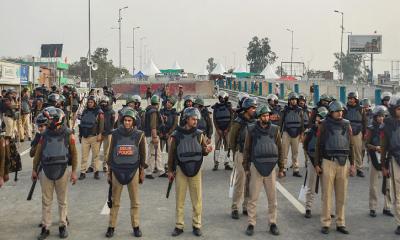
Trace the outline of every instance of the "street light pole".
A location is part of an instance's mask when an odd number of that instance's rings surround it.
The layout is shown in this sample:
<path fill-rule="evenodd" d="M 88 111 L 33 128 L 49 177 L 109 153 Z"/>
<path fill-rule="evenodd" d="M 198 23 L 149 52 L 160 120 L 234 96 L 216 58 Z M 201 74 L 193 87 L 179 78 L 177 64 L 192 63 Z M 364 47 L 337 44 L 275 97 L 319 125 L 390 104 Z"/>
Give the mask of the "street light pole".
<path fill-rule="evenodd" d="M 147 37 L 144 37 L 140 38 L 140 69 L 143 70 L 143 40 Z"/>
<path fill-rule="evenodd" d="M 119 28 L 119 66 L 120 70 L 122 68 L 121 59 L 121 23 L 122 21 L 121 12 L 123 9 L 127 9 L 128 7 L 127 5 L 126 7 L 120 8 L 119 11 L 119 16 L 118 21 L 119 25 L 118 30 Z"/>
<path fill-rule="evenodd" d="M 91 61 L 91 7 L 90 0 L 88 0 L 89 7 L 88 10 L 89 25 L 88 30 L 89 49 L 88 52 L 88 58 L 89 64 Z M 90 64 L 89 69 L 89 92 L 91 89 L 92 67 Z"/>
<path fill-rule="evenodd" d="M 133 27 L 133 35 L 132 46 L 127 48 L 132 48 L 132 56 L 133 72 L 133 76 L 135 72 L 135 29 L 139 29 L 141 27 Z"/>
<path fill-rule="evenodd" d="M 344 27 L 344 13 L 340 11 L 336 10 L 333 12 L 341 14 L 341 42 L 340 59 L 340 74 L 341 76 L 340 75 L 342 82 L 343 80 L 343 43 Z"/>
<path fill-rule="evenodd" d="M 294 36 L 294 31 L 290 29 L 285 29 L 290 32 L 291 32 L 291 56 L 290 69 L 291 77 L 293 74 L 293 70 L 292 65 L 293 67 L 292 63 L 293 65 L 293 52 L 294 46 L 293 48 Z"/>

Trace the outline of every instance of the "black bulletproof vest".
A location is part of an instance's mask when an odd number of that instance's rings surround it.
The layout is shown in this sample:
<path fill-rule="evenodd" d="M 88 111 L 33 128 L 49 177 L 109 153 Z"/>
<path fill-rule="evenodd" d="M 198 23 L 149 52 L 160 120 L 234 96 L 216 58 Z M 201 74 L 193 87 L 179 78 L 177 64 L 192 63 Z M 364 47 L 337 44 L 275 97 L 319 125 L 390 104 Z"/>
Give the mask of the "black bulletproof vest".
<path fill-rule="evenodd" d="M 59 132 L 48 130 L 43 134 L 43 141 L 41 157 L 41 164 L 44 172 L 47 178 L 51 180 L 58 180 L 63 176 L 68 165 L 69 157 L 69 140 L 70 132 L 66 129 Z"/>
<path fill-rule="evenodd" d="M 127 132 L 122 126 L 112 133 L 112 137 L 114 142 L 112 154 L 111 165 L 111 169 L 118 180 L 123 186 L 129 183 L 135 175 L 140 163 L 139 150 L 139 142 L 143 132 L 139 130 L 134 130 Z"/>
<path fill-rule="evenodd" d="M 157 130 L 159 125 L 160 127 L 160 115 L 159 111 L 155 108 L 153 107 L 151 107 L 146 109 L 145 117 L 144 130 L 146 138 L 151 136 L 151 128 L 150 124 L 151 120 L 151 115 L 154 113 L 158 114 L 157 115 L 157 124 L 156 128 Z"/>
<path fill-rule="evenodd" d="M 111 134 L 112 131 L 114 126 L 114 122 L 113 115 L 115 114 L 114 109 L 113 111 L 111 107 L 107 107 L 107 109 L 103 110 L 104 112 L 104 135 L 108 135 Z"/>
<path fill-rule="evenodd" d="M 358 106 L 351 106 L 347 105 L 348 110 L 346 112 L 344 118 L 350 121 L 351 126 L 353 135 L 358 135 L 362 130 L 362 120 L 361 107 L 357 105 Z"/>
<path fill-rule="evenodd" d="M 239 114 L 239 115 L 234 121 L 240 124 L 241 127 L 239 131 L 239 135 L 236 141 L 236 143 L 239 147 L 239 152 L 242 153 L 243 151 L 247 128 L 249 125 L 254 124 L 254 119 L 252 119 L 249 121 L 242 115 L 244 114 Z"/>
<path fill-rule="evenodd" d="M 296 137 L 299 135 L 301 126 L 301 118 L 300 116 L 301 108 L 297 107 L 294 109 L 290 108 L 286 108 L 285 110 L 285 114 L 284 123 L 285 130 L 289 135 L 291 137 Z"/>
<path fill-rule="evenodd" d="M 178 114 L 175 108 L 173 108 L 169 110 L 165 108 L 163 108 L 160 112 L 161 117 L 164 119 L 163 124 L 161 131 L 162 133 L 166 133 L 170 131 L 174 124 L 176 118 Z"/>
<path fill-rule="evenodd" d="M 201 118 L 199 119 L 197 124 L 197 128 L 203 131 L 204 132 L 206 132 L 208 128 L 207 123 L 207 121 L 209 117 L 209 113 L 207 109 L 203 109 L 202 111 L 201 109 Z"/>
<path fill-rule="evenodd" d="M 251 155 L 251 161 L 262 176 L 266 177 L 270 175 L 276 165 L 278 161 L 278 147 L 275 141 L 277 132 L 279 127 L 275 125 L 269 125 L 269 127 L 265 129 L 260 126 L 259 123 L 255 123 L 253 127 L 249 127 L 249 132 L 252 138 Z"/>
<path fill-rule="evenodd" d="M 178 164 L 184 174 L 188 177 L 192 177 L 196 175 L 199 171 L 201 167 L 203 160 L 202 148 L 200 140 L 201 139 L 202 131 L 197 129 L 190 133 L 186 131 L 179 127 L 178 129 L 174 131 L 173 135 L 176 140 L 176 154 Z"/>
<path fill-rule="evenodd" d="M 231 119 L 231 112 L 228 104 L 226 103 L 220 104 L 222 103 L 216 103 L 213 107 L 213 116 L 215 120 L 215 122 L 218 128 L 224 131 L 225 130 L 227 129 L 230 123 Z"/>
<path fill-rule="evenodd" d="M 307 146 L 307 153 L 310 157 L 315 159 L 315 153 L 316 149 L 317 137 L 316 132 L 317 134 L 317 129 L 318 128 L 314 127 L 312 128 L 311 128 L 308 134 L 312 135 L 311 136 L 311 138 Z"/>
<path fill-rule="evenodd" d="M 350 143 L 349 128 L 350 122 L 344 119 L 337 121 L 329 117 L 323 121 L 325 132 L 324 136 L 322 136 L 323 148 L 323 153 L 325 157 L 337 159 L 340 165 L 345 165 L 348 157 L 350 153 Z"/>
<path fill-rule="evenodd" d="M 385 120 L 385 133 L 388 137 L 389 141 L 388 146 L 389 144 L 389 155 L 393 156 L 397 163 L 400 165 L 400 121 L 396 121 L 395 119 L 391 118 Z"/>
<path fill-rule="evenodd" d="M 83 113 L 82 114 L 80 126 L 81 135 L 84 137 L 94 136 L 97 135 L 97 117 L 99 112 L 97 108 L 93 109 L 85 109 Z"/>

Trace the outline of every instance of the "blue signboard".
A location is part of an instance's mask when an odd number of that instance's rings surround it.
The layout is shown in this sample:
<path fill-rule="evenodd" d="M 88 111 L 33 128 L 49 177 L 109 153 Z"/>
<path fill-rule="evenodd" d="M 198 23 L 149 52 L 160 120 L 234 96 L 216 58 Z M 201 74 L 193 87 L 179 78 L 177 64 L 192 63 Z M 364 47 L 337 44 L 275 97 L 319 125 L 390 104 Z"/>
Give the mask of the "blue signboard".
<path fill-rule="evenodd" d="M 28 83 L 29 73 L 29 66 L 25 65 L 21 65 L 20 68 L 20 81 L 21 85 L 28 85 L 29 81 Z"/>

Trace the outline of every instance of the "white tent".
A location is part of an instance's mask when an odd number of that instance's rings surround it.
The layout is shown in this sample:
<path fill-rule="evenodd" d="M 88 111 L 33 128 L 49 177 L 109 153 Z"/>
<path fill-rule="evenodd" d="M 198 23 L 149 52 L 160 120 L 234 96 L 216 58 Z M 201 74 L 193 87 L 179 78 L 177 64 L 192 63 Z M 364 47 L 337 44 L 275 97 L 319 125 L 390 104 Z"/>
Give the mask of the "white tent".
<path fill-rule="evenodd" d="M 223 65 L 219 63 L 218 63 L 215 68 L 211 73 L 213 75 L 223 75 L 226 71 Z"/>
<path fill-rule="evenodd" d="M 278 79 L 280 78 L 275 72 L 273 69 L 272 65 L 267 65 L 265 68 L 259 75 L 263 75 L 265 78 L 266 79 Z"/>
<path fill-rule="evenodd" d="M 233 71 L 233 73 L 240 73 L 247 72 L 245 67 L 241 64 L 237 66 Z"/>
<path fill-rule="evenodd" d="M 207 67 L 204 67 L 202 71 L 201 71 L 196 75 L 201 76 L 208 76 L 209 74 L 208 69 L 207 71 Z"/>
<path fill-rule="evenodd" d="M 151 76 L 161 73 L 157 66 L 154 63 L 152 59 L 150 59 L 150 60 L 144 67 L 142 73 L 147 76 Z"/>
<path fill-rule="evenodd" d="M 174 64 L 173 64 L 171 69 L 176 70 L 182 70 L 183 68 L 179 65 L 178 61 L 175 61 Z"/>

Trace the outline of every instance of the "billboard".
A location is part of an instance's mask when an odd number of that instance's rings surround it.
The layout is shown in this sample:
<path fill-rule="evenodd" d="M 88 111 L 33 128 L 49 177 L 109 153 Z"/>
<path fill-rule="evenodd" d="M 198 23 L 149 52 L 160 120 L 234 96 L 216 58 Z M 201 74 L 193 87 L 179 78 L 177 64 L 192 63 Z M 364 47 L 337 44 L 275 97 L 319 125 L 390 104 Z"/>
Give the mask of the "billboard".
<path fill-rule="evenodd" d="M 0 84 L 17 85 L 21 84 L 20 83 L 20 65 L 13 63 L 2 61 L 0 61 Z"/>
<path fill-rule="evenodd" d="M 21 85 L 28 85 L 29 81 L 29 66 L 25 65 L 21 65 L 20 68 L 20 81 Z"/>
<path fill-rule="evenodd" d="M 382 36 L 380 35 L 349 35 L 348 38 L 348 45 L 349 53 L 358 54 L 366 54 L 373 53 L 378 54 L 382 52 Z"/>
<path fill-rule="evenodd" d="M 63 44 L 42 44 L 41 47 L 41 57 L 44 58 L 57 58 L 62 56 L 62 54 Z"/>

